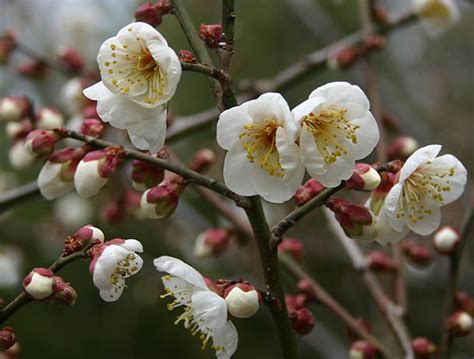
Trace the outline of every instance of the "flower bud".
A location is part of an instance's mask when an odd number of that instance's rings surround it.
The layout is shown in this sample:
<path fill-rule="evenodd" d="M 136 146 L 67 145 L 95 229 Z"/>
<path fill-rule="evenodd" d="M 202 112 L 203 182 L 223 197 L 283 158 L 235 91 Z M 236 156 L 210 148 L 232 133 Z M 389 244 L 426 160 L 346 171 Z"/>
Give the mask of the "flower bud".
<path fill-rule="evenodd" d="M 225 252 L 229 246 L 230 238 L 231 233 L 229 229 L 223 228 L 212 228 L 214 229 L 209 229 L 200 234 L 196 239 L 193 252 L 194 255 L 199 258 L 207 258 L 213 256 L 217 257 Z"/>
<path fill-rule="evenodd" d="M 306 296 L 308 301 L 316 299 L 315 294 L 314 288 L 313 284 L 310 279 L 308 279 L 304 278 L 304 279 L 299 280 L 297 284 L 297 288 L 300 292 Z"/>
<path fill-rule="evenodd" d="M 345 183 L 345 186 L 350 189 L 360 191 L 371 191 L 377 188 L 381 182 L 381 178 L 378 172 L 371 166 L 367 164 L 363 163 L 356 163 L 353 174 Z"/>
<path fill-rule="evenodd" d="M 248 318 L 254 315 L 258 311 L 260 304 L 262 300 L 261 296 L 257 289 L 253 286 L 245 283 L 239 283 L 234 285 L 227 288 L 224 293 L 224 297 L 226 302 L 229 313 L 233 316 L 237 318 Z"/>
<path fill-rule="evenodd" d="M 196 63 L 198 62 L 191 51 L 185 50 L 180 50 L 179 55 L 180 62 L 189 63 Z"/>
<path fill-rule="evenodd" d="M 303 256 L 303 249 L 304 249 L 303 245 L 299 240 L 295 238 L 285 237 L 278 246 L 278 251 L 289 254 L 293 259 L 297 261 L 301 261 Z"/>
<path fill-rule="evenodd" d="M 427 247 L 423 245 L 414 243 L 413 241 L 405 240 L 402 244 L 402 249 L 406 256 L 409 261 L 414 264 L 421 266 L 425 266 L 431 263 L 432 259 L 432 255 Z"/>
<path fill-rule="evenodd" d="M 65 83 L 61 90 L 61 100 L 62 108 L 70 115 L 74 115 L 79 113 L 85 107 L 89 100 L 84 96 L 82 91 L 87 87 L 86 82 L 81 78 L 76 77 L 69 80 Z"/>
<path fill-rule="evenodd" d="M 389 160 L 394 160 L 398 159 L 404 161 L 419 148 L 419 144 L 414 138 L 407 136 L 402 136 L 394 140 L 387 148 L 387 155 Z"/>
<path fill-rule="evenodd" d="M 388 193 L 395 183 L 396 181 L 396 175 L 390 172 L 382 172 L 380 175 L 381 181 L 377 188 L 372 192 L 370 199 L 370 208 L 372 212 L 378 215 L 384 203 L 386 197 Z"/>
<path fill-rule="evenodd" d="M 368 334 L 371 333 L 371 326 L 370 322 L 364 319 L 360 318 L 356 318 L 357 323 L 360 329 L 366 333 Z M 353 342 L 357 341 L 362 339 L 359 334 L 349 327 L 347 330 L 347 332 L 349 339 Z"/>
<path fill-rule="evenodd" d="M 298 334 L 302 336 L 306 335 L 310 333 L 314 327 L 315 321 L 313 314 L 306 308 L 301 308 L 289 313 L 290 318 L 293 330 Z"/>
<path fill-rule="evenodd" d="M 38 158 L 50 155 L 54 150 L 55 145 L 61 137 L 57 132 L 49 130 L 38 129 L 29 133 L 25 140 L 25 146 L 27 150 L 33 157 Z"/>
<path fill-rule="evenodd" d="M 19 121 L 26 115 L 30 105 L 29 101 L 26 97 L 20 96 L 10 96 L 4 98 L 0 100 L 0 121 L 10 122 Z"/>
<path fill-rule="evenodd" d="M 303 293 L 299 293 L 301 294 L 291 295 L 289 294 L 285 295 L 285 302 L 289 313 L 303 308 L 309 303 L 309 299 L 307 295 Z"/>
<path fill-rule="evenodd" d="M 7 63 L 12 53 L 16 46 L 16 32 L 12 29 L 7 29 L 0 37 L 0 65 L 3 65 Z"/>
<path fill-rule="evenodd" d="M 398 270 L 398 266 L 395 263 L 390 256 L 383 252 L 378 250 L 375 250 L 368 253 L 366 257 L 368 267 L 372 270 L 376 272 L 395 272 Z"/>
<path fill-rule="evenodd" d="M 196 153 L 189 165 L 189 168 L 194 171 L 200 173 L 207 171 L 215 162 L 215 155 L 213 151 L 209 149 L 202 149 Z"/>
<path fill-rule="evenodd" d="M 139 6 L 135 11 L 134 15 L 135 21 L 140 22 L 144 22 L 154 27 L 156 27 L 162 23 L 163 16 L 169 13 L 172 8 L 172 4 L 167 0 L 162 0 L 154 4 L 150 3 L 146 3 Z"/>
<path fill-rule="evenodd" d="M 26 294 L 28 294 L 32 299 L 42 300 L 52 295 L 54 291 L 54 273 L 48 269 L 44 268 L 35 268 L 27 275 L 23 281 L 23 288 Z"/>
<path fill-rule="evenodd" d="M 349 354 L 349 358 L 352 359 L 375 359 L 378 351 L 376 346 L 373 344 L 367 341 L 362 340 L 358 340 L 353 343 L 350 349 Z"/>
<path fill-rule="evenodd" d="M 217 48 L 222 39 L 222 26 L 219 24 L 211 24 L 209 25 L 203 24 L 200 25 L 199 37 L 205 42 L 206 46 L 212 49 L 213 49 Z"/>
<path fill-rule="evenodd" d="M 10 163 L 13 168 L 18 169 L 24 169 L 28 167 L 34 163 L 35 157 L 32 156 L 25 146 L 25 140 L 20 140 L 16 142 L 10 148 L 8 155 Z"/>
<path fill-rule="evenodd" d="M 456 308 L 462 311 L 464 311 L 468 313 L 472 316 L 474 315 L 474 299 L 466 292 L 457 292 L 454 297 L 454 304 Z"/>
<path fill-rule="evenodd" d="M 92 151 L 85 155 L 78 165 L 74 177 L 74 184 L 77 194 L 84 198 L 89 198 L 97 194 L 100 190 L 108 181 L 108 179 L 118 166 L 120 160 L 120 156 L 123 150 L 120 148 L 110 147 L 103 150 Z"/>
<path fill-rule="evenodd" d="M 295 205 L 299 206 L 303 205 L 313 198 L 321 193 L 325 188 L 325 187 L 316 180 L 312 178 L 303 185 L 298 188 L 294 196 Z"/>
<path fill-rule="evenodd" d="M 75 72 L 79 72 L 83 70 L 84 66 L 84 61 L 82 57 L 77 50 L 69 47 L 62 46 L 57 49 L 56 54 L 59 60 L 63 65 L 65 67 L 69 70 Z"/>
<path fill-rule="evenodd" d="M 0 330 L 0 347 L 5 350 L 6 350 L 12 347 L 16 342 L 16 337 L 14 329 L 10 327 L 5 327 Z"/>
<path fill-rule="evenodd" d="M 74 189 L 73 179 L 78 164 L 86 152 L 84 148 L 75 148 L 69 147 L 64 149 L 57 151 L 50 155 L 47 161 L 42 168 L 38 177 L 38 185 L 41 193 L 44 198 L 51 200 L 59 197 Z"/>
<path fill-rule="evenodd" d="M 22 75 L 23 76 L 35 79 L 41 78 L 46 72 L 47 68 L 46 64 L 42 61 L 40 60 L 36 60 L 32 61 L 28 60 L 17 66 L 16 70 L 18 74 Z"/>
<path fill-rule="evenodd" d="M 142 194 L 140 205 L 143 215 L 148 218 L 155 219 L 161 219 L 169 217 L 175 210 L 178 204 L 181 189 L 176 185 L 165 180 L 157 186 L 147 190 Z"/>
<path fill-rule="evenodd" d="M 134 160 L 132 163 L 132 171 L 131 175 L 133 188 L 138 191 L 144 191 L 149 188 L 156 186 L 163 181 L 165 172 L 163 168 L 157 165 L 142 161 L 138 160 Z"/>
<path fill-rule="evenodd" d="M 29 120 L 21 120 L 23 121 L 13 122 L 7 122 L 5 129 L 7 136 L 10 140 L 14 140 L 21 139 L 27 136 L 30 132 L 34 130 L 33 126 Z"/>
<path fill-rule="evenodd" d="M 414 339 L 413 339 L 411 343 L 412 348 L 416 359 L 428 359 L 432 354 L 436 353 L 437 349 L 437 347 L 430 341 L 426 338 L 422 337 L 418 337 Z"/>
<path fill-rule="evenodd" d="M 433 237 L 433 243 L 435 248 L 440 254 L 447 255 L 451 255 L 454 249 L 456 248 L 460 241 L 460 236 L 459 232 L 455 229 L 449 226 L 445 226 L 436 232 Z"/>
<path fill-rule="evenodd" d="M 78 295 L 74 288 L 68 283 L 65 283 L 63 279 L 58 276 L 54 276 L 54 283 L 55 281 L 54 291 L 53 295 L 48 299 L 56 304 L 72 306 L 77 302 Z"/>
<path fill-rule="evenodd" d="M 80 128 L 80 133 L 84 135 L 93 137 L 97 138 L 101 138 L 103 135 L 105 128 L 104 123 L 98 119 L 94 118 L 87 118 L 89 119 L 85 119 Z"/>
<path fill-rule="evenodd" d="M 454 336 L 461 337 L 469 335 L 473 325 L 473 318 L 467 312 L 461 311 L 457 311 L 452 314 L 448 319 L 448 329 L 450 333 Z"/>
<path fill-rule="evenodd" d="M 42 129 L 49 130 L 63 126 L 64 122 L 64 118 L 57 110 L 50 108 L 42 108 L 39 112 L 37 118 L 37 127 Z"/>
<path fill-rule="evenodd" d="M 327 202 L 328 208 L 334 212 L 336 220 L 338 221 L 345 233 L 349 238 L 367 241 L 376 239 L 377 237 L 376 222 L 374 214 L 367 208 L 361 205 L 351 203 L 345 199 L 332 197 Z"/>
<path fill-rule="evenodd" d="M 76 252 L 80 251 L 85 248 L 88 244 L 92 243 L 96 244 L 104 242 L 104 233 L 98 228 L 91 225 L 86 225 L 75 232 L 72 236 L 68 236 L 65 240 L 64 247 L 64 255 L 69 255 Z"/>

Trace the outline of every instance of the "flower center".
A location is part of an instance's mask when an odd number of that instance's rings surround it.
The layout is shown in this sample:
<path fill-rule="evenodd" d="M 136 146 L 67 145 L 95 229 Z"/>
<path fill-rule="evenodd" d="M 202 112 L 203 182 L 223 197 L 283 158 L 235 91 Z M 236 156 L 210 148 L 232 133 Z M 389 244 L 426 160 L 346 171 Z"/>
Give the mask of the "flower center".
<path fill-rule="evenodd" d="M 268 172 L 271 176 L 282 177 L 284 176 L 284 170 L 281 166 L 279 161 L 280 159 L 277 147 L 276 146 L 276 133 L 279 127 L 278 123 L 273 119 L 267 119 L 260 123 L 245 125 L 244 130 L 239 137 L 242 141 L 242 146 L 247 152 L 247 158 L 251 163 L 255 163 L 260 167 Z"/>
<path fill-rule="evenodd" d="M 338 157 L 348 154 L 348 149 L 343 143 L 347 140 L 356 145 L 358 139 L 356 133 L 360 126 L 350 123 L 345 117 L 346 109 L 341 109 L 333 107 L 324 110 L 316 114 L 312 112 L 303 119 L 302 126 L 306 126 L 308 130 L 313 136 L 318 150 L 323 157 L 327 166 L 337 161 Z"/>
<path fill-rule="evenodd" d="M 431 0 L 426 2 L 426 3 L 423 7 L 420 12 L 421 15 L 428 18 L 434 18 L 436 17 L 445 19 L 449 19 L 449 15 L 450 15 L 448 7 L 440 1 L 436 0 Z"/>
<path fill-rule="evenodd" d="M 136 265 L 134 261 L 136 259 L 136 255 L 134 253 L 130 253 L 116 265 L 115 270 L 110 277 L 111 284 L 117 288 L 126 286 L 124 283 L 123 278 L 126 278 L 134 274 L 138 271 L 138 267 Z"/>
<path fill-rule="evenodd" d="M 424 218 L 424 215 L 432 215 L 432 210 L 425 207 L 424 200 L 429 198 L 440 205 L 442 205 L 444 201 L 443 193 L 451 190 L 449 178 L 455 174 L 455 168 L 443 169 L 432 166 L 429 160 L 425 165 L 419 168 L 405 180 L 403 188 L 399 210 L 396 214 L 397 218 L 404 218 L 406 213 L 410 221 L 415 223 Z"/>

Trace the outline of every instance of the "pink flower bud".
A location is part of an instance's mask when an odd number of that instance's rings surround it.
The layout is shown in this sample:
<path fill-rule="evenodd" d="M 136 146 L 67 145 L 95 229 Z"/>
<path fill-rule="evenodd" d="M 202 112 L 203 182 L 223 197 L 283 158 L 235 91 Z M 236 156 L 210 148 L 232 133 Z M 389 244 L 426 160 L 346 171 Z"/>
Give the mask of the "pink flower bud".
<path fill-rule="evenodd" d="M 169 0 L 162 0 L 154 4 L 150 3 L 146 3 L 139 6 L 135 11 L 134 15 L 135 21 L 139 22 L 143 22 L 148 24 L 154 27 L 156 27 L 162 23 L 163 16 L 169 13 L 172 8 L 172 6 Z"/>
<path fill-rule="evenodd" d="M 35 79 L 41 78 L 46 73 L 47 67 L 44 62 L 35 60 L 35 61 L 28 60 L 17 66 L 16 70 L 18 74 L 22 75 L 23 76 Z"/>
<path fill-rule="evenodd" d="M 375 250 L 368 253 L 366 257 L 368 267 L 372 270 L 376 272 L 395 272 L 399 269 L 396 264 L 389 255 L 379 250 Z"/>
<path fill-rule="evenodd" d="M 376 346 L 373 344 L 367 341 L 361 340 L 357 340 L 359 341 L 354 342 L 351 347 L 349 353 L 349 358 L 352 359 L 375 359 L 377 355 L 378 350 Z"/>
<path fill-rule="evenodd" d="M 74 184 L 77 194 L 84 198 L 89 198 L 97 194 L 103 186 L 105 186 L 108 181 L 108 179 L 116 169 L 120 161 L 120 157 L 123 152 L 121 148 L 110 147 L 103 150 L 92 151 L 85 155 L 78 165 L 74 177 Z"/>
<path fill-rule="evenodd" d="M 7 63 L 12 53 L 16 46 L 16 32 L 12 29 L 7 29 L 0 37 L 0 65 L 3 65 Z"/>
<path fill-rule="evenodd" d="M 212 49 L 213 49 L 217 48 L 222 39 L 222 26 L 219 24 L 213 24 L 207 25 L 205 24 L 201 24 L 200 27 L 199 35 L 201 39 L 205 42 L 206 46 Z"/>
<path fill-rule="evenodd" d="M 367 241 L 373 240 L 377 237 L 377 233 L 374 214 L 367 208 L 361 205 L 351 203 L 345 199 L 332 197 L 327 202 L 327 206 L 335 213 L 335 217 L 341 226 L 345 233 L 349 238 Z"/>
<path fill-rule="evenodd" d="M 180 50 L 179 55 L 180 62 L 189 63 L 196 63 L 198 62 L 191 51 L 185 50 Z"/>
<path fill-rule="evenodd" d="M 169 217 L 175 210 L 178 204 L 180 194 L 183 189 L 166 180 L 157 186 L 147 190 L 142 195 L 140 204 L 141 210 L 145 217 L 153 219 L 161 219 Z"/>
<path fill-rule="evenodd" d="M 291 312 L 304 308 L 309 302 L 308 296 L 306 294 L 300 293 L 301 294 L 291 295 L 289 294 L 285 295 L 285 302 L 289 313 L 291 314 Z"/>
<path fill-rule="evenodd" d="M 100 120 L 95 118 L 88 118 L 87 120 L 86 118 L 80 128 L 80 133 L 84 135 L 93 137 L 100 138 L 102 137 L 105 129 L 104 123 Z"/>
<path fill-rule="evenodd" d="M 297 284 L 297 287 L 300 292 L 306 296 L 307 300 L 308 301 L 316 299 L 313 285 L 309 279 L 304 278 L 304 279 L 299 280 Z"/>
<path fill-rule="evenodd" d="M 300 206 L 306 203 L 313 198 L 321 193 L 325 188 L 325 187 L 316 180 L 312 178 L 303 185 L 298 188 L 293 198 L 297 206 Z"/>
<path fill-rule="evenodd" d="M 30 103 L 28 98 L 21 96 L 8 96 L 0 100 L 0 121 L 11 122 L 20 121 L 24 117 L 25 117 L 29 109 Z"/>
<path fill-rule="evenodd" d="M 366 333 L 371 333 L 371 326 L 370 322 L 366 320 L 361 318 L 357 318 L 356 320 L 360 329 L 364 331 Z M 352 328 L 348 328 L 347 332 L 349 339 L 350 337 L 351 342 L 354 342 L 362 339 L 358 333 L 352 330 Z"/>
<path fill-rule="evenodd" d="M 39 300 L 45 299 L 52 295 L 54 291 L 54 273 L 48 269 L 44 268 L 35 268 L 27 275 L 23 281 L 23 288 L 26 294 L 28 294 L 31 298 Z"/>
<path fill-rule="evenodd" d="M 63 47 L 58 48 L 57 53 L 56 53 L 59 60 L 65 67 L 71 71 L 75 72 L 79 72 L 83 70 L 84 66 L 84 61 L 82 57 L 77 50 L 72 48 L 63 46 Z"/>
<path fill-rule="evenodd" d="M 104 233 L 98 228 L 91 225 L 86 225 L 75 232 L 72 236 L 68 236 L 65 240 L 64 249 L 64 254 L 66 256 L 79 251 L 85 248 L 88 244 L 93 243 L 97 244 L 104 242 Z"/>
<path fill-rule="evenodd" d="M 196 153 L 189 165 L 189 168 L 194 171 L 200 173 L 207 171 L 215 162 L 215 155 L 213 151 L 209 149 L 202 149 Z"/>
<path fill-rule="evenodd" d="M 56 304 L 72 306 L 77 302 L 78 295 L 74 288 L 68 283 L 65 283 L 63 279 L 58 276 L 54 276 L 54 283 L 55 281 L 54 291 L 53 295 L 48 300 Z"/>
<path fill-rule="evenodd" d="M 457 311 L 451 315 L 448 319 L 448 329 L 451 335 L 459 337 L 468 336 L 471 331 L 473 324 L 473 318 L 467 312 L 461 311 Z"/>
<path fill-rule="evenodd" d="M 310 311 L 306 308 L 301 308 L 289 313 L 290 318 L 293 330 L 298 334 L 302 336 L 306 335 L 310 333 L 314 327 L 315 321 L 314 317 Z"/>
<path fill-rule="evenodd" d="M 5 327 L 0 330 L 0 347 L 5 350 L 6 350 L 12 347 L 16 342 L 16 337 L 14 329 L 10 327 Z"/>
<path fill-rule="evenodd" d="M 398 159 L 404 161 L 419 148 L 419 144 L 414 138 L 407 136 L 403 136 L 398 138 L 389 145 L 387 149 L 388 160 L 394 160 Z"/>
<path fill-rule="evenodd" d="M 212 256 L 216 257 L 224 253 L 227 249 L 229 245 L 231 233 L 229 229 L 223 228 L 213 228 L 205 231 L 199 235 L 196 239 L 193 253 L 196 257 L 201 258 L 207 258 Z"/>
<path fill-rule="evenodd" d="M 426 246 L 419 244 L 414 243 L 414 242 L 409 240 L 405 240 L 402 244 L 402 249 L 405 254 L 407 258 L 410 262 L 419 266 L 424 266 L 429 265 L 432 261 L 432 256 L 429 250 Z"/>
<path fill-rule="evenodd" d="M 454 249 L 456 248 L 460 241 L 460 233 L 455 229 L 449 226 L 445 226 L 436 232 L 433 237 L 433 243 L 435 248 L 440 254 L 447 255 L 451 255 Z"/>
<path fill-rule="evenodd" d="M 278 247 L 278 250 L 283 253 L 287 253 L 297 261 L 301 261 L 303 257 L 303 252 L 304 248 L 302 243 L 297 239 L 295 238 L 285 237 L 281 242 Z"/>
<path fill-rule="evenodd" d="M 238 283 L 227 288 L 224 293 L 224 298 L 226 302 L 228 311 L 231 315 L 237 318 L 248 318 L 254 315 L 258 311 L 262 298 L 258 290 L 253 286 L 249 284 L 243 283 Z"/>
<path fill-rule="evenodd" d="M 377 188 L 381 182 L 381 178 L 378 172 L 371 166 L 367 164 L 363 163 L 356 163 L 353 174 L 345 183 L 345 186 L 350 189 L 360 191 L 371 191 Z"/>
<path fill-rule="evenodd" d="M 57 110 L 50 108 L 42 108 L 39 112 L 37 118 L 37 127 L 42 129 L 49 130 L 63 126 L 64 122 L 64 118 Z"/>
<path fill-rule="evenodd" d="M 132 163 L 132 175 L 131 173 L 133 187 L 138 191 L 143 191 L 149 188 L 156 186 L 163 181 L 165 172 L 163 168 L 157 165 L 142 161 L 134 160 Z"/>
<path fill-rule="evenodd" d="M 16 140 L 24 138 L 32 131 L 35 129 L 30 121 L 25 119 L 17 122 L 7 122 L 6 126 L 5 127 L 6 133 L 8 138 L 12 140 Z"/>
<path fill-rule="evenodd" d="M 430 341 L 427 338 L 423 337 L 418 337 L 414 339 L 413 339 L 411 343 L 412 348 L 416 359 L 428 359 L 432 354 L 436 353 L 437 349 L 437 347 Z"/>
<path fill-rule="evenodd" d="M 38 129 L 29 133 L 25 140 L 25 146 L 29 153 L 34 157 L 38 158 L 51 155 L 50 154 L 54 151 L 54 147 L 61 137 L 59 133 L 54 131 L 48 130 Z"/>
<path fill-rule="evenodd" d="M 102 208 L 101 212 L 101 216 L 105 222 L 109 224 L 113 224 L 119 222 L 123 217 L 123 212 L 121 208 L 121 204 L 117 201 L 113 201 L 108 203 Z"/>
<path fill-rule="evenodd" d="M 8 154 L 10 163 L 13 168 L 18 169 L 24 169 L 28 167 L 34 163 L 35 159 L 30 153 L 25 146 L 25 141 L 22 139 L 17 141 L 11 146 Z"/>

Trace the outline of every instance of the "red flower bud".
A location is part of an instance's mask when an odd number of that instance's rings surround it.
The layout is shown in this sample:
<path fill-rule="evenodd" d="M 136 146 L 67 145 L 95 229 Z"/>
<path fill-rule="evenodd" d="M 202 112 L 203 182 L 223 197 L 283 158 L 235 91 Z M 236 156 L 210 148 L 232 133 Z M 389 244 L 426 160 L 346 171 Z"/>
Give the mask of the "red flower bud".
<path fill-rule="evenodd" d="M 84 68 L 84 61 L 82 57 L 77 50 L 69 47 L 60 47 L 57 51 L 57 56 L 59 60 L 65 67 L 71 71 L 76 72 L 81 72 Z"/>
<path fill-rule="evenodd" d="M 157 165 L 142 161 L 134 160 L 132 163 L 132 172 L 131 174 L 133 187 L 139 191 L 143 191 L 152 187 L 156 186 L 163 181 L 165 172 L 163 168 Z"/>
<path fill-rule="evenodd" d="M 212 24 L 208 25 L 204 24 L 201 24 L 200 29 L 199 35 L 201 39 L 205 42 L 206 46 L 212 49 L 213 49 L 217 48 L 222 39 L 222 26 L 219 24 Z"/>
<path fill-rule="evenodd" d="M 452 314 L 448 319 L 448 329 L 451 335 L 459 337 L 468 336 L 471 331 L 473 324 L 473 319 L 467 312 L 461 311 L 457 311 Z"/>
<path fill-rule="evenodd" d="M 361 340 L 357 340 L 359 341 L 354 342 L 351 347 L 349 353 L 349 358 L 352 359 L 375 359 L 377 355 L 378 351 L 377 347 L 373 344 L 367 341 Z"/>
<path fill-rule="evenodd" d="M 13 141 L 21 139 L 26 137 L 30 132 L 34 130 L 34 128 L 32 124 L 29 120 L 25 119 L 18 122 L 7 122 L 5 129 L 8 138 Z"/>
<path fill-rule="evenodd" d="M 164 15 L 168 14 L 172 8 L 172 5 L 169 0 L 159 0 L 156 4 L 148 3 L 143 4 L 138 7 L 135 11 L 134 15 L 135 21 L 139 22 L 143 22 L 147 23 L 152 26 L 155 27 L 161 24 Z"/>
<path fill-rule="evenodd" d="M 144 192 L 142 196 L 140 205 L 142 213 L 148 218 L 162 219 L 170 216 L 175 210 L 178 204 L 180 194 L 184 187 L 171 182 L 165 179 L 161 184 Z"/>
<path fill-rule="evenodd" d="M 193 252 L 196 257 L 203 258 L 214 256 L 216 257 L 224 253 L 227 249 L 229 245 L 231 233 L 229 229 L 223 228 L 212 228 L 214 229 L 209 229 L 200 234 L 196 239 Z"/>
<path fill-rule="evenodd" d="M 411 343 L 412 348 L 416 359 L 428 359 L 432 354 L 436 353 L 437 349 L 437 347 L 430 341 L 426 338 L 422 337 L 418 337 L 414 339 L 413 339 Z"/>
<path fill-rule="evenodd" d="M 281 242 L 278 247 L 278 250 L 283 253 L 286 253 L 293 257 L 296 261 L 301 261 L 303 256 L 303 245 L 299 240 L 295 238 L 285 237 Z"/>
<path fill-rule="evenodd" d="M 324 186 L 314 179 L 310 179 L 303 185 L 298 188 L 293 198 L 297 206 L 300 206 L 306 203 L 313 198 L 321 193 L 325 188 Z"/>
<path fill-rule="evenodd" d="M 194 156 L 189 165 L 189 168 L 194 171 L 197 172 L 201 173 L 207 171 L 215 162 L 215 155 L 213 151 L 209 149 L 200 149 Z"/>
<path fill-rule="evenodd" d="M 298 334 L 302 336 L 306 335 L 310 333 L 314 327 L 315 321 L 313 314 L 306 308 L 302 308 L 292 312 L 289 314 L 292 325 L 293 330 Z"/>
<path fill-rule="evenodd" d="M 372 192 L 370 200 L 370 208 L 374 213 L 378 214 L 383 205 L 383 204 L 388 193 L 395 183 L 396 181 L 396 175 L 390 172 L 382 172 L 380 175 L 381 181 L 377 188 Z"/>
<path fill-rule="evenodd" d="M 468 313 L 472 316 L 474 316 L 474 299 L 470 297 L 470 295 L 466 292 L 457 292 L 454 298 L 454 304 L 456 308 L 462 311 L 464 311 Z"/>
<path fill-rule="evenodd" d="M 291 314 L 291 312 L 304 308 L 309 302 L 309 298 L 306 294 L 300 293 L 301 294 L 291 295 L 289 294 L 285 295 L 285 302 L 289 313 Z"/>
<path fill-rule="evenodd" d="M 16 337 L 14 329 L 10 327 L 5 327 L 0 330 L 0 347 L 5 350 L 6 350 L 12 347 L 16 342 Z"/>
<path fill-rule="evenodd" d="M 75 232 L 72 236 L 68 236 L 65 240 L 64 247 L 64 255 L 66 256 L 79 251 L 85 248 L 88 244 L 93 243 L 97 244 L 104 242 L 104 235 L 102 231 L 98 228 L 91 225 L 86 225 Z"/>
<path fill-rule="evenodd" d="M 83 123 L 80 128 L 80 133 L 84 135 L 99 138 L 101 138 L 104 132 L 105 128 L 104 124 L 101 120 L 94 118 L 88 118 L 90 119 L 85 119 Z"/>
<path fill-rule="evenodd" d="M 389 255 L 383 252 L 378 250 L 373 251 L 369 252 L 366 258 L 368 266 L 371 270 L 378 272 L 395 272 L 399 269 L 396 264 Z"/>
<path fill-rule="evenodd" d="M 356 163 L 353 174 L 345 183 L 345 186 L 350 189 L 360 191 L 371 191 L 377 188 L 377 187 L 381 182 L 381 178 L 378 172 L 371 166 L 367 164 L 363 163 Z"/>
<path fill-rule="evenodd" d="M 48 298 L 49 301 L 56 304 L 72 306 L 76 303 L 78 298 L 77 293 L 73 287 L 69 283 L 65 283 L 63 279 L 59 276 L 55 276 L 54 279 L 55 283 L 55 287 L 54 292 L 52 296 Z"/>
<path fill-rule="evenodd" d="M 359 60 L 361 56 L 361 52 L 359 47 L 355 46 L 351 46 L 342 49 L 333 54 L 328 57 L 328 67 L 335 70 L 340 69 L 345 69 L 351 67 L 355 62 Z"/>
<path fill-rule="evenodd" d="M 18 65 L 16 70 L 18 74 L 28 77 L 34 78 L 38 78 L 42 77 L 45 73 L 47 69 L 47 67 L 44 62 L 40 61 L 27 61 L 23 63 L 19 65 Z"/>
<path fill-rule="evenodd" d="M 413 138 L 408 136 L 402 136 L 394 140 L 387 148 L 387 155 L 389 160 L 395 160 L 397 159 L 405 161 L 408 157 L 418 149 L 419 145 L 417 141 Z"/>
<path fill-rule="evenodd" d="M 185 50 L 180 50 L 179 55 L 180 62 L 189 63 L 196 63 L 198 62 L 191 51 Z"/>
<path fill-rule="evenodd" d="M 427 247 L 423 245 L 414 243 L 414 242 L 409 240 L 405 240 L 402 244 L 402 249 L 406 256 L 408 260 L 414 264 L 421 266 L 425 266 L 431 263 L 432 259 L 432 255 Z"/>
<path fill-rule="evenodd" d="M 310 279 L 302 279 L 298 281 L 297 286 L 298 290 L 307 297 L 307 301 L 316 299 L 313 286 Z"/>
<path fill-rule="evenodd" d="M 48 130 L 37 129 L 29 133 L 25 141 L 25 146 L 29 153 L 33 156 L 38 158 L 40 157 L 49 156 L 54 150 L 55 144 L 62 138 L 59 132 Z"/>

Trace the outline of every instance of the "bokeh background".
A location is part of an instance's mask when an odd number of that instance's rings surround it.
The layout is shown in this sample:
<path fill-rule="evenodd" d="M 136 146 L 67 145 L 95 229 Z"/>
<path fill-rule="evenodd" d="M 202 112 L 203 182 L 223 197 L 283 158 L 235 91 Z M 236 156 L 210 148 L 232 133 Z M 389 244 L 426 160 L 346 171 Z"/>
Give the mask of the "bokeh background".
<path fill-rule="evenodd" d="M 71 308 L 34 304 L 23 308 L 7 323 L 16 329 L 24 358 L 149 358 L 153 357 L 198 358 L 213 358 L 212 350 L 200 351 L 200 342 L 180 326 L 172 325 L 177 313 L 167 312 L 165 303 L 158 299 L 161 289 L 160 276 L 152 267 L 152 259 L 163 254 L 178 256 L 212 278 L 244 278 L 261 285 L 262 279 L 256 251 L 252 243 L 240 248 L 234 243 L 222 257 L 197 261 L 192 255 L 194 239 L 204 228 L 225 224 L 191 189 L 186 191 L 175 214 L 169 219 L 161 221 L 143 221 L 132 216 L 112 225 L 104 222 L 101 209 L 129 184 L 125 171 L 90 201 L 83 201 L 72 195 L 64 199 L 51 202 L 38 198 L 23 204 L 0 218 L 0 278 L 0 296 L 8 302 L 21 288 L 19 281 L 32 267 L 47 266 L 60 254 L 63 238 L 84 224 L 93 223 L 103 229 L 108 239 L 118 237 L 139 239 L 145 246 L 145 265 L 142 271 L 129 282 L 129 287 L 118 302 L 112 304 L 101 302 L 84 262 L 75 262 L 60 274 L 74 286 L 79 294 L 78 304 Z M 473 170 L 474 78 L 474 6 L 460 1 L 461 21 L 440 37 L 432 39 L 416 24 L 395 32 L 388 37 L 385 49 L 373 56 L 379 78 L 381 99 L 385 111 L 400 119 L 401 133 L 415 137 L 422 144 L 443 143 L 443 153 L 451 153 L 462 160 L 469 172 Z M 268 78 L 305 55 L 359 29 L 355 0 L 237 0 L 236 49 L 233 61 L 233 73 L 236 84 L 243 80 Z M 129 0 L 0 0 L 0 30 L 10 27 L 16 28 L 21 42 L 45 55 L 52 55 L 59 45 L 76 47 L 93 69 L 98 49 L 103 41 L 132 20 L 134 8 L 142 2 Z M 305 268 L 333 295 L 355 314 L 371 321 L 376 335 L 390 342 L 390 334 L 343 250 L 328 230 L 321 212 L 317 210 L 290 231 L 291 235 L 300 239 L 305 245 Z M 435 259 L 430 266 L 420 269 L 406 263 L 409 309 L 407 321 L 412 336 L 425 336 L 435 342 L 439 341 L 447 275 L 447 261 L 433 252 Z M 297 338 L 302 358 L 346 358 L 349 342 L 344 325 L 323 307 L 312 305 L 317 327 L 308 336 Z M 36 106 L 52 106 L 61 108 L 61 89 L 67 77 L 51 71 L 41 80 L 33 81 L 16 74 L 15 67 L 25 59 L 18 53 L 7 66 L 0 68 L 0 96 L 25 94 L 33 98 Z M 262 309 L 257 316 L 247 320 L 235 320 L 241 343 L 234 358 L 279 358 L 279 347 L 268 310 Z M 184 73 L 176 95 L 170 105 L 176 116 L 190 115 L 214 106 L 205 78 L 201 74 Z M 346 80 L 365 88 L 362 65 L 358 64 L 349 70 L 339 71 L 330 70 L 307 77 L 283 93 L 291 107 L 304 100 L 313 89 L 329 81 Z M 33 180 L 41 169 L 41 162 L 23 171 L 14 171 L 8 163 L 8 142 L 2 129 L 0 135 L 0 191 Z M 221 161 L 224 157 L 215 144 L 215 127 L 195 131 L 190 137 L 173 144 L 172 148 L 185 160 L 202 147 L 213 148 Z M 220 22 L 220 4 L 214 0 L 186 1 L 196 25 Z M 467 240 L 462 266 L 460 287 L 474 295 L 474 243 L 471 235 Z M 159 29 L 176 51 L 189 47 L 175 19 L 168 15 Z M 467 194 L 455 203 L 444 208 L 443 223 L 459 226 L 469 201 Z M 455 341 L 453 358 L 471 358 L 474 352 L 474 339 L 472 335 Z M 391 13 L 402 13 L 409 9 L 409 0 L 389 1 L 381 1 Z M 280 219 L 293 205 L 266 207 L 271 222 Z M 221 162 L 210 171 L 212 176 L 221 178 Z M 284 276 L 289 293 L 294 290 L 294 284 Z M 390 275 L 380 277 L 389 290 Z M 429 243 L 430 238 L 413 237 L 421 243 Z M 466 193 L 471 191 L 471 180 Z"/>

